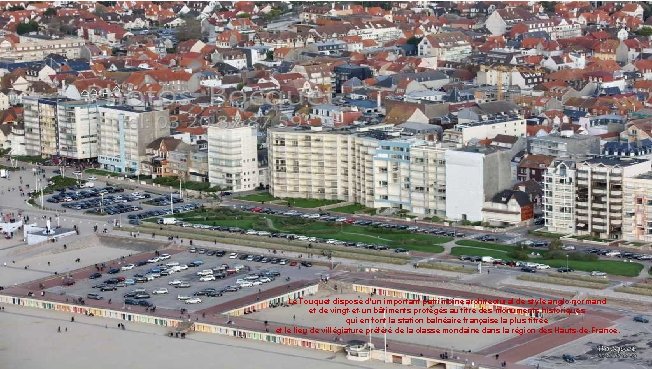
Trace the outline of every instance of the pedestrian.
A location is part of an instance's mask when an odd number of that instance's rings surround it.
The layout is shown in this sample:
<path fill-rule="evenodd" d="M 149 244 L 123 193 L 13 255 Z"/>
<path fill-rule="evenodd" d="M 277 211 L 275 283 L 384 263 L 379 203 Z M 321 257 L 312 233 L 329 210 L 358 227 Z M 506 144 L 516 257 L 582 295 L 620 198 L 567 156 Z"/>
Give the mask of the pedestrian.
<path fill-rule="evenodd" d="M 108 304 L 111 304 L 112 300 L 110 298 L 108 301 Z"/>
<path fill-rule="evenodd" d="M 58 333 L 61 333 L 61 328 L 59 325 L 58 329 Z"/>
<path fill-rule="evenodd" d="M 68 330 L 67 326 L 66 328 L 65 326 L 65 332 L 69 331 Z"/>
<path fill-rule="evenodd" d="M 52 265 L 51 264 L 50 261 L 47 262 L 48 266 Z"/>
<path fill-rule="evenodd" d="M 74 319 L 74 317 L 75 316 L 71 317 L 71 322 L 72 322 L 76 321 Z"/>

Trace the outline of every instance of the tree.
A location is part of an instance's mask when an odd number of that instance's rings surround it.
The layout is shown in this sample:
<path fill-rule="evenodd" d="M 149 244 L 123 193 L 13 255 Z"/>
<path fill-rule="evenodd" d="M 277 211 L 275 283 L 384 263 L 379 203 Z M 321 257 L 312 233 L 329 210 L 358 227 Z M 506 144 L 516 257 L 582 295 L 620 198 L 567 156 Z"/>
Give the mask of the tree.
<path fill-rule="evenodd" d="M 274 57 L 274 54 L 272 50 L 268 50 L 266 54 L 266 60 L 269 61 L 273 61 Z"/>
<path fill-rule="evenodd" d="M 421 37 L 412 36 L 405 42 L 408 44 L 417 45 L 421 42 L 423 38 Z"/>
<path fill-rule="evenodd" d="M 640 36 L 652 36 L 652 27 L 643 27 L 635 31 L 635 33 Z"/>
<path fill-rule="evenodd" d="M 559 239 L 555 239 L 551 241 L 549 245 L 549 250 L 560 250 L 563 245 L 561 241 Z"/>
<path fill-rule="evenodd" d="M 185 17 L 181 19 L 185 20 L 185 24 L 178 28 L 177 37 L 180 42 L 194 39 L 195 40 L 202 38 L 201 25 L 200 21 L 192 17 Z"/>
<path fill-rule="evenodd" d="M 57 9 L 55 8 L 49 8 L 44 12 L 44 16 L 48 17 L 52 16 L 56 16 L 57 14 Z"/>
<path fill-rule="evenodd" d="M 556 2 L 552 1 L 545 1 L 541 2 L 541 4 L 542 8 L 543 7 L 545 12 L 553 13 L 555 12 L 555 8 Z"/>
<path fill-rule="evenodd" d="M 32 32 L 35 32 L 39 30 L 39 25 L 36 21 L 32 20 L 28 23 L 22 23 L 17 26 L 17 28 L 16 32 L 20 35 Z"/>
<path fill-rule="evenodd" d="M 8 10 L 9 11 L 19 11 L 24 10 L 26 9 L 22 6 L 18 5 L 13 5 L 15 6 L 11 6 Z"/>
<path fill-rule="evenodd" d="M 240 13 L 242 14 L 237 14 L 236 17 L 239 18 L 249 18 L 252 16 L 248 13 Z"/>

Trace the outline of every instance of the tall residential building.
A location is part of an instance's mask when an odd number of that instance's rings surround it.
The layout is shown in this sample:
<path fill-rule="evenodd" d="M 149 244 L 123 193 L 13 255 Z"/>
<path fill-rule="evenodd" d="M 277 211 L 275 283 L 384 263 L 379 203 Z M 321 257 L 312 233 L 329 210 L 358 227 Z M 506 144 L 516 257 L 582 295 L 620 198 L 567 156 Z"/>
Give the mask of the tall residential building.
<path fill-rule="evenodd" d="M 258 155 L 257 126 L 243 126 L 231 128 L 227 128 L 216 126 L 209 126 L 208 131 L 208 167 L 209 181 L 212 185 L 233 191 L 246 191 L 256 189 L 261 182 Z"/>
<path fill-rule="evenodd" d="M 623 193 L 623 239 L 630 241 L 652 242 L 652 172 L 647 172 L 636 176 L 624 178 Z"/>
<path fill-rule="evenodd" d="M 103 169 L 115 172 L 129 174 L 137 174 L 140 170 L 140 162 L 146 159 L 146 146 L 156 139 L 170 134 L 169 110 L 152 110 L 148 108 L 125 106 L 120 106 L 104 106 L 99 108 L 99 147 L 98 162 Z"/>
<path fill-rule="evenodd" d="M 274 196 L 284 198 L 314 198 L 340 200 L 358 203 L 371 208 L 382 208 L 403 209 L 415 214 L 435 216 L 445 216 L 445 180 L 444 155 L 446 148 L 435 143 L 413 138 L 406 139 L 385 130 L 391 127 L 380 125 L 364 129 L 328 130 L 310 130 L 299 128 L 280 128 L 267 131 L 270 169 L 270 191 Z"/>
<path fill-rule="evenodd" d="M 571 160 L 554 160 L 550 165 L 544 175 L 543 212 L 546 226 L 548 231 L 552 233 L 569 234 L 575 234 L 575 199 L 576 195 L 575 191 L 576 181 L 575 177 L 576 169 L 576 162 Z"/>
<path fill-rule="evenodd" d="M 91 159 L 98 156 L 98 103 L 94 101 L 71 100 L 63 97 L 34 97 L 23 97 L 25 124 L 25 147 L 28 155 L 55 156 L 70 160 L 78 160 Z"/>
<path fill-rule="evenodd" d="M 575 230 L 577 235 L 588 235 L 605 239 L 617 239 L 622 237 L 623 229 L 623 182 L 625 178 L 632 177 L 648 172 L 651 168 L 651 162 L 647 160 L 624 158 L 617 158 L 601 157 L 578 162 L 576 168 L 576 200 L 575 204 L 576 222 Z"/>
<path fill-rule="evenodd" d="M 459 150 L 448 150 L 445 155 L 446 187 L 446 218 L 453 220 L 465 220 L 476 222 L 483 220 L 482 208 L 485 202 L 499 192 L 507 188 L 511 187 L 512 181 L 510 162 L 513 156 L 513 150 L 505 150 L 492 147 L 478 147 L 470 146 Z"/>

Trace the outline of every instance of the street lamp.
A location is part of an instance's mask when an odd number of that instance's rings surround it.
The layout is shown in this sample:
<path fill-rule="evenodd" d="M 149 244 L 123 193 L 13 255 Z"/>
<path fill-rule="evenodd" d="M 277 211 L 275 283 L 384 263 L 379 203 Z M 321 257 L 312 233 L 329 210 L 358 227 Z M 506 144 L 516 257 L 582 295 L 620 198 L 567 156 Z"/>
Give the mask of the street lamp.
<path fill-rule="evenodd" d="M 103 201 L 104 193 L 102 193 L 104 192 L 100 193 L 101 198 L 100 207 L 100 213 L 103 214 Z"/>
<path fill-rule="evenodd" d="M 570 255 L 566 254 L 566 261 L 567 259 L 566 267 L 568 271 L 569 268 L 569 256 Z"/>

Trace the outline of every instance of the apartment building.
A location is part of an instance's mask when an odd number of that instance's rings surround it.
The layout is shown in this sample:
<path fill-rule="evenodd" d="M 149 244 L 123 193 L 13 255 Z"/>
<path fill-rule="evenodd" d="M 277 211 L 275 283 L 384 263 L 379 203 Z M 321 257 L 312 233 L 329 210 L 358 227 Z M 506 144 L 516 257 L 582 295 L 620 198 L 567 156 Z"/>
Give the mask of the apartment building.
<path fill-rule="evenodd" d="M 472 46 L 468 37 L 463 32 L 448 32 L 428 35 L 422 39 L 418 46 L 418 54 L 421 56 L 435 57 L 439 60 L 448 61 L 461 61 L 472 53 Z"/>
<path fill-rule="evenodd" d="M 575 231 L 576 235 L 588 235 L 605 239 L 617 239 L 623 237 L 623 186 L 625 178 L 635 177 L 650 171 L 652 163 L 648 160 L 628 158 L 619 158 L 601 157 L 578 162 L 576 166 L 576 191 L 575 214 L 576 220 Z"/>
<path fill-rule="evenodd" d="M 576 162 L 572 160 L 553 160 L 544 175 L 543 196 L 542 200 L 545 225 L 550 233 L 570 234 L 575 234 L 575 202 L 576 194 L 575 190 L 576 182 Z"/>
<path fill-rule="evenodd" d="M 624 178 L 623 185 L 623 239 L 630 241 L 652 242 L 652 172 L 647 172 L 633 177 Z"/>
<path fill-rule="evenodd" d="M 253 190 L 261 184 L 258 152 L 257 127 L 253 126 L 225 127 L 211 125 L 208 129 L 208 166 L 209 182 L 213 185 L 235 192 Z"/>
<path fill-rule="evenodd" d="M 403 209 L 418 215 L 445 216 L 445 166 L 444 155 L 447 148 L 439 144 L 412 138 L 406 139 L 389 131 L 390 125 L 378 125 L 366 130 L 331 130 L 292 128 L 279 128 L 268 131 L 269 162 L 270 166 L 270 192 L 277 197 L 287 197 L 333 199 L 358 203 L 371 208 L 384 208 Z"/>
<path fill-rule="evenodd" d="M 65 56 L 70 59 L 75 59 L 80 57 L 80 50 L 85 45 L 85 41 L 80 38 L 52 38 L 47 36 L 35 35 L 29 36 L 20 36 L 19 42 L 15 43 L 11 38 L 0 38 L 0 55 L 4 59 L 27 62 L 30 61 L 40 61 L 50 54 L 57 54 Z"/>
<path fill-rule="evenodd" d="M 485 202 L 503 189 L 511 187 L 512 181 L 510 162 L 513 155 L 513 150 L 505 150 L 492 147 L 480 147 L 471 146 L 456 150 L 449 150 L 445 152 L 446 192 L 446 218 L 453 220 L 466 220 L 474 222 L 483 221 L 483 206 Z"/>
<path fill-rule="evenodd" d="M 29 155 L 56 156 L 70 160 L 82 160 L 95 158 L 98 154 L 98 139 L 97 135 L 98 123 L 98 103 L 94 101 L 71 100 L 63 97 L 46 98 L 35 96 L 23 98 L 25 110 L 25 148 Z"/>
<path fill-rule="evenodd" d="M 146 148 L 152 141 L 170 134 L 169 110 L 153 110 L 149 108 L 124 106 L 118 106 L 105 106 L 99 107 L 99 128 L 98 132 L 99 144 L 98 162 L 104 170 L 128 174 L 136 174 L 140 172 L 140 163 L 147 159 Z"/>
<path fill-rule="evenodd" d="M 459 144 L 466 145 L 472 140 L 492 139 L 499 135 L 504 135 L 520 137 L 526 137 L 527 131 L 526 121 L 523 117 L 515 115 L 509 116 L 502 116 L 498 115 L 493 117 L 481 117 L 480 120 L 462 123 L 458 123 L 454 128 L 444 131 L 443 140 L 451 142 L 455 142 Z"/>
<path fill-rule="evenodd" d="M 534 154 L 547 155 L 557 157 L 573 157 L 591 155 L 600 155 L 600 138 L 597 136 L 560 133 L 554 133 L 540 137 L 533 137 L 529 139 L 529 153 Z"/>

